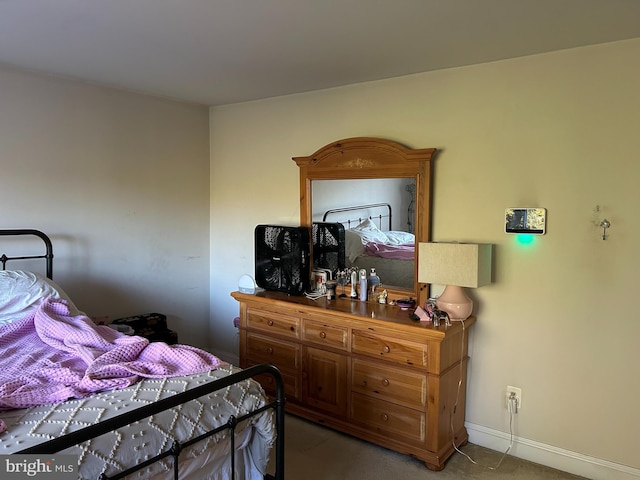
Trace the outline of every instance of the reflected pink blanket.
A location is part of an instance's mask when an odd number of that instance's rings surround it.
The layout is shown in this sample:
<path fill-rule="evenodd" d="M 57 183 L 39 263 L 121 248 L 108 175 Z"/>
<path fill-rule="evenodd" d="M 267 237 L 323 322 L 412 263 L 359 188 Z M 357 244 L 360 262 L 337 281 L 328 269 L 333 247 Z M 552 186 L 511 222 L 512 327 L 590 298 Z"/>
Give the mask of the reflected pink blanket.
<path fill-rule="evenodd" d="M 151 343 L 143 337 L 125 335 L 106 326 L 97 326 L 86 316 L 70 316 L 66 301 L 49 298 L 42 303 L 35 313 L 7 325 L 0 326 L 0 410 L 60 402 L 70 398 L 81 398 L 100 391 L 124 388 L 143 378 L 160 378 L 193 374 L 215 369 L 223 363 L 216 357 L 202 350 L 185 345 L 170 346 L 160 342 Z"/>
<path fill-rule="evenodd" d="M 415 247 L 413 244 L 391 245 L 375 242 L 367 242 L 365 245 L 365 250 L 368 255 L 377 256 L 387 258 L 406 260 L 413 260 L 415 256 Z"/>

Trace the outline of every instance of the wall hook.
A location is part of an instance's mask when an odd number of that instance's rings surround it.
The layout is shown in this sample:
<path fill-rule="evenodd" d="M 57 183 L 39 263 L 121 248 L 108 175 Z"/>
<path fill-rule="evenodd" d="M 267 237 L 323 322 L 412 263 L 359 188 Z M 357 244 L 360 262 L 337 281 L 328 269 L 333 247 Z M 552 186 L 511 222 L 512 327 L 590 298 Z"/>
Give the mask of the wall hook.
<path fill-rule="evenodd" d="M 600 222 L 599 226 L 603 228 L 602 240 L 606 240 L 606 231 L 611 225 L 611 224 L 606 218 Z"/>

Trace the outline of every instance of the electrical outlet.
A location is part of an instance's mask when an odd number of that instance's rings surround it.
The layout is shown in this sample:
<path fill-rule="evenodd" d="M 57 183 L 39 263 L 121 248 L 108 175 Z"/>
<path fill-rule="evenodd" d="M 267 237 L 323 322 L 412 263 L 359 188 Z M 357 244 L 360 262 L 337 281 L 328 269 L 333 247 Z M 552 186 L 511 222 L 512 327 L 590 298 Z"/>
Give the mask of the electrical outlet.
<path fill-rule="evenodd" d="M 517 413 L 521 409 L 522 403 L 522 392 L 521 388 L 511 386 L 507 386 L 506 391 L 505 399 L 505 403 L 507 410 L 511 411 L 510 403 L 510 399 L 512 392 L 516 398 L 516 405 L 517 411 L 511 413 Z"/>

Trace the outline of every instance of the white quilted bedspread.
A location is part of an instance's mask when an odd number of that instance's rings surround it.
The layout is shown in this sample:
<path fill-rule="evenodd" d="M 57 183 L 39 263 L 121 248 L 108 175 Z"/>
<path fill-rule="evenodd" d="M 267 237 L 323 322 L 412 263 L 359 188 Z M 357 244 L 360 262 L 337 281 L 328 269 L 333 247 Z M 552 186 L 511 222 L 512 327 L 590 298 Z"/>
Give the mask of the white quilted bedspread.
<path fill-rule="evenodd" d="M 135 465 L 169 448 L 174 440 L 185 441 L 225 423 L 231 415 L 240 416 L 264 404 L 266 400 L 261 387 L 250 379 L 110 433 L 63 452 L 80 455 L 80 479 L 97 479 L 103 472 L 110 475 Z M 163 379 L 147 379 L 125 389 L 101 393 L 85 398 L 25 409 L 0 412 L 0 417 L 6 424 L 8 430 L 0 435 L 0 454 L 12 453 L 95 423 L 186 390 L 237 371 L 237 367 L 226 366 L 207 373 Z M 267 411 L 238 426 L 236 432 L 236 448 L 244 448 L 240 456 L 244 478 L 262 478 L 275 436 L 272 412 Z M 185 449 L 181 454 L 181 478 L 186 478 L 191 470 L 198 479 L 229 479 L 228 466 L 229 436 L 226 431 Z M 170 457 L 127 477 L 132 479 L 163 478 L 171 478 L 172 462 Z"/>

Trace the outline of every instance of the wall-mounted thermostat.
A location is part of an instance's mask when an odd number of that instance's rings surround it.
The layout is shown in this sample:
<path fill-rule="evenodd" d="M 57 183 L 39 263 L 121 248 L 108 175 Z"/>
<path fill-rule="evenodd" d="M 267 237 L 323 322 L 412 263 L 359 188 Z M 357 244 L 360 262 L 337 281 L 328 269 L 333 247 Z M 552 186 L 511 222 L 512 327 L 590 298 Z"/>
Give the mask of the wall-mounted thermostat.
<path fill-rule="evenodd" d="M 507 208 L 505 212 L 505 233 L 514 234 L 526 234 L 543 235 L 546 231 L 546 209 L 542 208 Z"/>

